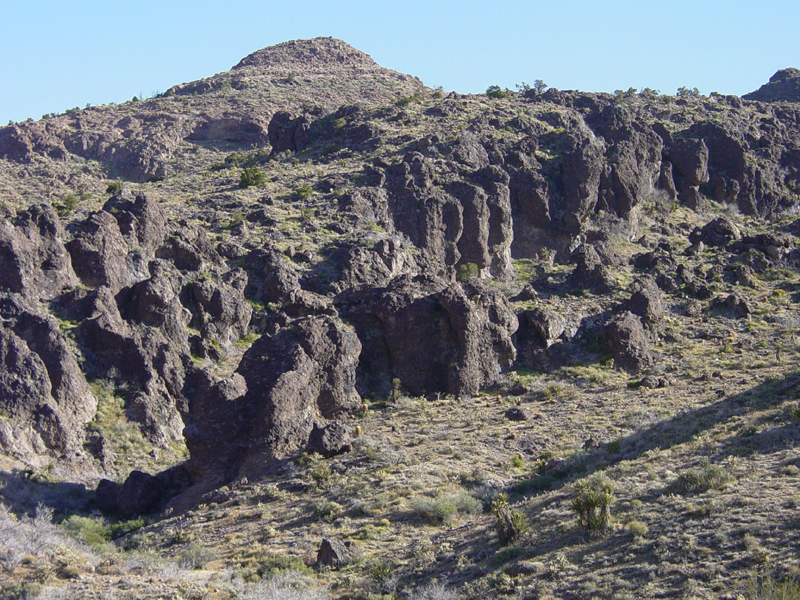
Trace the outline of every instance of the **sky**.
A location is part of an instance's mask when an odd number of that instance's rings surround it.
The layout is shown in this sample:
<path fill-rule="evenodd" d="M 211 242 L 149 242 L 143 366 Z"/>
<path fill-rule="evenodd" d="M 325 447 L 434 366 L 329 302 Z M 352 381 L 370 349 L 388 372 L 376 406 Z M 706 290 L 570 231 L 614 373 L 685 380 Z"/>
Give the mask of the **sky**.
<path fill-rule="evenodd" d="M 224 72 L 253 51 L 288 40 L 324 36 L 339 38 L 372 56 L 380 65 L 419 77 L 425 84 L 463 93 L 482 93 L 490 84 L 514 89 L 517 84 L 541 79 L 554 88 L 594 91 L 649 87 L 673 95 L 679 86 L 696 87 L 703 93 L 744 94 L 759 88 L 777 69 L 800 66 L 800 2 L 792 0 L 754 2 L 750 0 L 674 0 L 658 2 L 619 0 L 467 0 L 341 1 L 149 0 L 0 0 L 0 125 L 67 109 L 129 100 L 133 95 L 148 97 L 174 85 Z"/>

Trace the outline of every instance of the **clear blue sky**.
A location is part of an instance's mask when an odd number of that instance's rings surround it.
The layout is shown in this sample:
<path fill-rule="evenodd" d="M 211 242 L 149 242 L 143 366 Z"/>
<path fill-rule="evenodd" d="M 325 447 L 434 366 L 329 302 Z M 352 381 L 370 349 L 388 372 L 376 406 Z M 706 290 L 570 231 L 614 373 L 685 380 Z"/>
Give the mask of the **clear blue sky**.
<path fill-rule="evenodd" d="M 381 65 L 420 77 L 425 84 L 466 93 L 483 91 L 492 84 L 513 88 L 518 82 L 542 79 L 553 87 L 594 91 L 649 87 L 673 94 L 679 85 L 740 95 L 756 89 L 781 67 L 800 66 L 800 2 L 794 0 L 754 2 L 750 0 L 676 0 L 656 2 L 623 0 L 425 1 L 382 2 L 378 0 L 330 2 L 315 0 L 281 1 L 127 0 L 0 0 L 0 82 L 0 124 L 79 106 L 122 101 L 224 71 L 255 50 L 291 39 L 325 36 L 337 37 L 370 54 Z"/>

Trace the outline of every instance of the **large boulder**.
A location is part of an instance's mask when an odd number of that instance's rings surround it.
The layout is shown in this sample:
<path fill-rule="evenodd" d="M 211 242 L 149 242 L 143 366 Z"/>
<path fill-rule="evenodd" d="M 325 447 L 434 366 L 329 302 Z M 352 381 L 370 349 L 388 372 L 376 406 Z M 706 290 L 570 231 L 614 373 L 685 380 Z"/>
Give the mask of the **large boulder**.
<path fill-rule="evenodd" d="M 245 353 L 235 375 L 228 381 L 219 382 L 207 373 L 197 378 L 186 416 L 185 438 L 192 457 L 186 467 L 198 481 L 224 481 L 236 476 L 261 473 L 276 460 L 283 459 L 308 448 L 316 429 L 322 430 L 322 438 L 330 438 L 325 454 L 334 454 L 347 447 L 345 437 L 336 434 L 336 427 L 328 429 L 329 424 L 360 408 L 361 399 L 355 387 L 356 371 L 361 345 L 354 331 L 335 317 L 318 316 L 298 319 L 272 336 L 263 336 Z M 334 438 L 344 442 L 334 450 Z"/>
<path fill-rule="evenodd" d="M 496 381 L 502 371 L 511 367 L 516 356 L 511 337 L 517 327 L 517 320 L 503 295 L 493 287 L 474 279 L 454 284 L 437 278 L 404 276 L 393 280 L 387 287 L 347 291 L 336 298 L 337 306 L 344 317 L 355 326 L 363 346 L 358 372 L 359 389 L 364 393 L 390 393 L 393 379 L 399 379 L 406 390 L 415 395 L 439 391 L 457 394 L 473 394 L 483 387 Z"/>
<path fill-rule="evenodd" d="M 610 319 L 603 327 L 602 332 L 606 348 L 613 358 L 615 367 L 631 373 L 637 373 L 653 364 L 654 358 L 645 332 L 639 317 L 627 311 Z"/>

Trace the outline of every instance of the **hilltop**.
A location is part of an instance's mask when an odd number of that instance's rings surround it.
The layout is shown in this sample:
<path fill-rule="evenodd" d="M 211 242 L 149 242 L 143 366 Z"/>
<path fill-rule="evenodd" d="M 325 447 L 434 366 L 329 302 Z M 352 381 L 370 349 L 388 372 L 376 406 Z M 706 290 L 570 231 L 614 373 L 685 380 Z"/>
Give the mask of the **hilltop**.
<path fill-rule="evenodd" d="M 796 70 L 779 71 L 754 99 L 683 92 L 676 96 L 633 90 L 611 94 L 527 87 L 466 95 L 427 88 L 416 78 L 386 69 L 339 39 L 296 40 L 251 53 L 226 73 L 174 86 L 161 96 L 84 109 L 0 128 L 0 455 L 3 467 L 0 557 L 6 594 L 64 593 L 69 597 L 255 597 L 269 586 L 293 586 L 342 598 L 451 597 L 599 598 L 736 597 L 768 576 L 793 576 L 798 568 L 795 490 L 800 471 L 796 326 L 800 189 L 800 104 L 787 93 Z M 316 562 L 322 537 L 334 540 Z"/>

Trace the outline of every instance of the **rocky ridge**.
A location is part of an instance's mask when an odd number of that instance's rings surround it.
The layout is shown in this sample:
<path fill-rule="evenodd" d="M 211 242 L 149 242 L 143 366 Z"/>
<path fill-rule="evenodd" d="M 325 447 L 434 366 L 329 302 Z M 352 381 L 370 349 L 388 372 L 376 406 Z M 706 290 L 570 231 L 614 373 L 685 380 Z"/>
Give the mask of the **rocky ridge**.
<path fill-rule="evenodd" d="M 674 320 L 749 320 L 762 300 L 747 295 L 783 270 L 796 270 L 796 225 L 791 218 L 800 203 L 800 109 L 797 104 L 752 102 L 731 96 L 691 97 L 530 90 L 503 98 L 444 94 L 384 68 L 339 40 L 323 38 L 285 43 L 250 54 L 228 73 L 171 88 L 164 97 L 78 111 L 0 129 L 3 205 L 0 227 L 0 354 L 0 448 L 30 470 L 48 469 L 64 479 L 97 482 L 97 505 L 127 518 L 153 511 L 187 509 L 219 488 L 289 472 L 303 452 L 333 458 L 353 450 L 358 433 L 353 424 L 375 399 L 407 396 L 463 403 L 490 392 L 536 395 L 518 380 L 526 372 L 548 373 L 590 365 L 610 365 L 649 390 L 673 385 L 667 367 L 686 339 Z M 132 470 L 117 425 L 124 422 L 141 448 L 166 460 L 158 474 Z M 265 176 L 256 186 L 239 185 L 252 168 Z M 522 423 L 536 417 L 521 407 L 505 417 Z"/>

